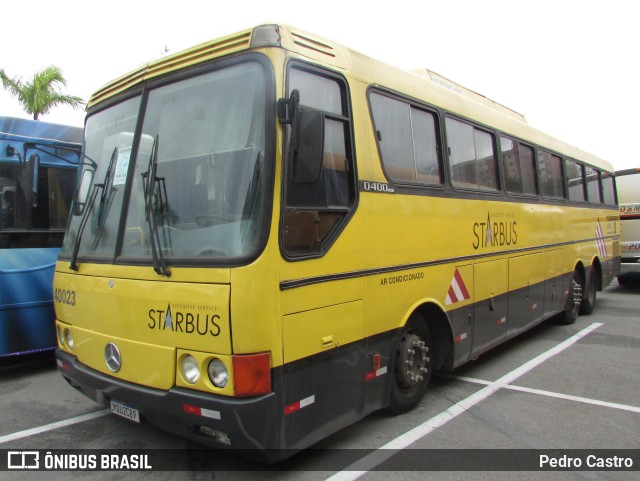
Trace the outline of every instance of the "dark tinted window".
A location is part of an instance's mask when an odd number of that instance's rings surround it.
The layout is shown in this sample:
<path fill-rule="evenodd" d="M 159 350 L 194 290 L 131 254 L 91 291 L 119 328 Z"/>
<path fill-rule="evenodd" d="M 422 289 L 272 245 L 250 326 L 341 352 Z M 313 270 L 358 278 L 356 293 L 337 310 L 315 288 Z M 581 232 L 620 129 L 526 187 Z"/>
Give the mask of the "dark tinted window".
<path fill-rule="evenodd" d="M 351 144 L 351 133 L 346 84 L 342 79 L 320 71 L 293 66 L 289 70 L 288 93 L 296 89 L 300 92 L 300 110 L 320 110 L 324 115 L 324 142 L 321 172 L 319 180 L 314 183 L 297 183 L 292 176 L 294 166 L 290 157 L 286 166 L 286 198 L 284 208 L 282 231 L 283 248 L 290 257 L 316 255 L 325 251 L 345 223 L 351 208 L 356 200 L 354 159 Z M 292 128 L 287 127 L 287 147 Z"/>
<path fill-rule="evenodd" d="M 565 198 L 564 187 L 564 180 L 562 170 L 562 161 L 560 157 L 549 152 L 541 150 L 539 157 L 539 166 L 541 186 L 541 190 L 544 197 L 553 198 Z"/>
<path fill-rule="evenodd" d="M 486 191 L 497 191 L 499 187 L 494 146 L 493 135 L 466 123 L 447 117 L 446 122 L 449 163 L 452 185 L 458 188 Z"/>
<path fill-rule="evenodd" d="M 587 186 L 588 198 L 589 202 L 594 203 L 602 203 L 602 200 L 600 188 L 600 175 L 599 171 L 591 167 L 586 166 L 586 172 Z"/>
<path fill-rule="evenodd" d="M 538 192 L 537 187 L 534 153 L 533 148 L 508 137 L 501 136 L 501 146 L 502 160 L 504 171 L 506 187 L 507 191 L 511 193 L 533 195 L 537 195 Z"/>
<path fill-rule="evenodd" d="M 584 173 L 584 167 L 575 161 L 570 159 L 566 159 L 565 163 L 569 200 L 573 201 L 584 202 L 586 199 Z"/>
<path fill-rule="evenodd" d="M 601 172 L 602 190 L 604 198 L 604 203 L 608 205 L 616 205 L 615 192 L 614 181 L 613 177 L 609 174 L 605 172 Z"/>
<path fill-rule="evenodd" d="M 402 182 L 429 184 L 443 184 L 443 177 L 441 172 L 439 156 L 437 120 L 433 113 L 412 106 L 408 103 L 377 93 L 372 93 L 370 98 L 376 132 L 385 171 L 391 180 Z"/>

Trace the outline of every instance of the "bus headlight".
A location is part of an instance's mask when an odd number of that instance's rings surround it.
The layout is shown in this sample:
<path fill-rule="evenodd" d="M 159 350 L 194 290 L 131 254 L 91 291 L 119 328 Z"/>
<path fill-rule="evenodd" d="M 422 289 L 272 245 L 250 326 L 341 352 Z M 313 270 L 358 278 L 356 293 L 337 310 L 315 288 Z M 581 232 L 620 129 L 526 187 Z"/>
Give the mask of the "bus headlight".
<path fill-rule="evenodd" d="M 208 366 L 208 372 L 209 378 L 215 387 L 223 388 L 227 385 L 229 376 L 228 377 L 228 372 L 226 367 L 222 361 L 218 359 L 213 359 Z"/>
<path fill-rule="evenodd" d="M 64 333 L 64 341 L 67 347 L 71 350 L 73 350 L 74 346 L 74 341 L 70 330 L 65 328 Z"/>
<path fill-rule="evenodd" d="M 182 374 L 186 381 L 191 384 L 195 384 L 199 380 L 200 372 L 198 364 L 195 358 L 191 355 L 187 355 L 182 358 L 181 363 Z"/>

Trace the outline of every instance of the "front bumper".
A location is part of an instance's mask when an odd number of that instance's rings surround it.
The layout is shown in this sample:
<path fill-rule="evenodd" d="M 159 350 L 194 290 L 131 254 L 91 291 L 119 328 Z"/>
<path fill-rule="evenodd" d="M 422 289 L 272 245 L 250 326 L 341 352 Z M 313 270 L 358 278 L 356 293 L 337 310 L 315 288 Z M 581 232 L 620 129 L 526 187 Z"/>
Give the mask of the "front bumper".
<path fill-rule="evenodd" d="M 619 275 L 630 273 L 640 273 L 640 258 L 623 258 L 621 262 L 620 267 Z"/>
<path fill-rule="evenodd" d="M 234 398 L 173 387 L 168 390 L 158 390 L 122 381 L 89 368 L 78 361 L 76 357 L 56 349 L 56 354 L 59 371 L 69 384 L 97 402 L 108 407 L 113 400 L 138 410 L 142 422 L 213 447 L 232 449 L 246 456 L 263 461 L 275 462 L 294 453 L 283 450 L 283 439 L 280 428 L 282 419 L 276 414 L 282 412 L 278 398 L 274 392 L 261 396 L 249 398 Z M 226 434 L 230 444 L 223 443 L 211 435 L 213 431 Z"/>

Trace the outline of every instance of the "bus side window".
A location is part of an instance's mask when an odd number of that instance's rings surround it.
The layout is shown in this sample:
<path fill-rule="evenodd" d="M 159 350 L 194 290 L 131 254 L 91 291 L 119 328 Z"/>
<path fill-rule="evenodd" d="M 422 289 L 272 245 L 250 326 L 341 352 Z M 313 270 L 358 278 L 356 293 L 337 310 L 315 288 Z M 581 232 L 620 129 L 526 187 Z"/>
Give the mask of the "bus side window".
<path fill-rule="evenodd" d="M 562 164 L 562 158 L 544 150 L 540 150 L 538 160 L 542 194 L 546 198 L 562 199 L 566 198 L 565 194 Z"/>
<path fill-rule="evenodd" d="M 375 91 L 370 94 L 370 103 L 384 171 L 388 178 L 394 182 L 428 185 L 443 185 L 444 177 L 441 169 L 438 120 L 435 113 L 413 106 L 407 101 L 394 98 Z"/>
<path fill-rule="evenodd" d="M 518 141 L 501 135 L 500 140 L 501 152 L 507 192 L 514 194 L 537 195 L 538 191 L 536 179 L 535 159 L 533 148 Z"/>
<path fill-rule="evenodd" d="M 315 183 L 297 182 L 294 178 L 292 160 L 289 155 L 285 155 L 285 201 L 282 232 L 283 247 L 288 256 L 295 257 L 321 254 L 325 251 L 346 221 L 356 199 L 354 157 L 351 142 L 350 115 L 345 82 L 339 77 L 323 72 L 292 65 L 289 71 L 288 91 L 298 90 L 300 94 L 299 110 L 315 110 L 323 113 L 324 119 L 324 138 L 322 164 L 319 180 Z M 288 149 L 291 129 L 287 128 L 286 149 Z"/>
<path fill-rule="evenodd" d="M 569 159 L 565 159 L 565 165 L 567 180 L 569 200 L 573 201 L 582 202 L 586 201 L 586 196 L 584 174 L 584 167 L 576 161 Z"/>
<path fill-rule="evenodd" d="M 446 129 L 446 136 L 448 148 L 450 173 L 453 187 L 463 189 L 482 191 L 498 191 L 500 187 L 498 181 L 498 174 L 494 144 L 493 134 L 482 130 L 470 124 L 448 117 L 445 121 Z"/>
<path fill-rule="evenodd" d="M 21 202 L 20 188 L 19 184 L 20 180 L 20 172 L 18 166 L 14 166 L 0 163 L 0 229 L 13 228 L 22 228 L 26 227 L 21 220 L 26 216 L 23 214 L 25 210 L 24 202 Z"/>
<path fill-rule="evenodd" d="M 603 190 L 604 203 L 607 205 L 616 205 L 616 199 L 614 183 L 613 176 L 607 172 L 601 171 L 602 192 Z"/>
<path fill-rule="evenodd" d="M 5 190 L 3 190 L 1 199 L 2 205 L 1 210 L 0 227 L 15 227 L 15 206 L 16 202 L 15 195 L 15 191 L 8 188 Z"/>
<path fill-rule="evenodd" d="M 587 189 L 588 197 L 589 202 L 598 204 L 602 203 L 602 198 L 600 188 L 600 172 L 592 167 L 587 166 L 586 169 Z"/>

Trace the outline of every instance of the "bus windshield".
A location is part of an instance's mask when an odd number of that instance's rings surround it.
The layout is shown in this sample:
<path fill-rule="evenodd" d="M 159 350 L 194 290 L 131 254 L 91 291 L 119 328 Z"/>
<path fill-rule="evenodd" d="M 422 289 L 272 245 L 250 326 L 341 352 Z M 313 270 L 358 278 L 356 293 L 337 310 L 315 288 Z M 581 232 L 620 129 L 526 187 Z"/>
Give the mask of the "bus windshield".
<path fill-rule="evenodd" d="M 155 265 L 158 256 L 173 265 L 191 259 L 233 262 L 252 256 L 259 247 L 265 210 L 266 180 L 265 170 L 266 86 L 264 69 L 259 63 L 248 61 L 149 89 L 145 100 L 135 97 L 89 117 L 86 126 L 86 152 L 95 164 L 87 164 L 80 184 L 77 205 L 85 205 L 87 212 L 76 208 L 65 247 L 66 255 L 78 244 L 78 257 L 89 256 L 116 258 L 134 263 L 151 261 Z M 80 229 L 82 218 L 87 216 L 85 230 Z M 143 124 L 138 136 L 133 135 L 139 123 Z"/>

